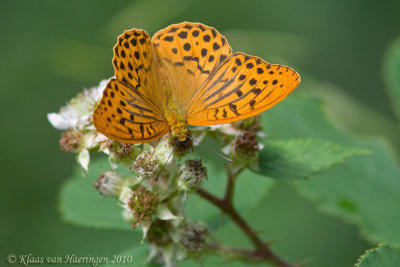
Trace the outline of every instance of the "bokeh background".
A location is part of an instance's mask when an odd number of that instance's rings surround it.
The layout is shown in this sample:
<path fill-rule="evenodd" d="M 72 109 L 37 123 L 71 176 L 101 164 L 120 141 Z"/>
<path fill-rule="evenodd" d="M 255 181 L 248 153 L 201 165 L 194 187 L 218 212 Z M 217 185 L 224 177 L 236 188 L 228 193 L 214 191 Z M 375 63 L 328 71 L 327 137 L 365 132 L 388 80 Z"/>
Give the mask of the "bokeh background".
<path fill-rule="evenodd" d="M 6 254 L 31 254 L 41 256 L 63 256 L 67 254 L 102 256 L 115 254 L 139 240 L 136 234 L 122 231 L 98 230 L 77 227 L 63 222 L 57 207 L 58 192 L 64 180 L 70 176 L 76 164 L 73 155 L 60 152 L 58 143 L 60 132 L 52 128 L 45 117 L 48 112 L 55 112 L 79 91 L 113 75 L 111 60 L 116 37 L 125 29 L 142 28 L 152 34 L 170 24 L 185 21 L 201 22 L 216 28 L 226 36 L 234 51 L 241 51 L 259 56 L 270 62 L 287 64 L 296 69 L 301 75 L 332 84 L 340 94 L 348 95 L 370 112 L 382 119 L 382 126 L 364 125 L 356 130 L 390 139 L 396 144 L 396 126 L 382 80 L 382 58 L 389 43 L 400 34 L 400 1 L 344 0 L 308 1 L 286 0 L 279 1 L 259 0 L 246 1 L 230 0 L 180 0 L 120 1 L 80 0 L 57 1 L 1 0 L 0 5 L 0 60 L 0 110 L 1 114 L 0 163 L 0 265 L 4 266 Z M 311 266 L 352 266 L 363 251 L 374 246 L 361 238 L 356 226 L 321 212 L 310 202 L 300 197 L 296 191 L 284 184 L 276 185 L 263 201 L 263 206 L 247 216 L 252 221 L 269 222 L 272 235 L 279 239 L 277 246 L 288 258 L 296 261 L 309 258 Z"/>

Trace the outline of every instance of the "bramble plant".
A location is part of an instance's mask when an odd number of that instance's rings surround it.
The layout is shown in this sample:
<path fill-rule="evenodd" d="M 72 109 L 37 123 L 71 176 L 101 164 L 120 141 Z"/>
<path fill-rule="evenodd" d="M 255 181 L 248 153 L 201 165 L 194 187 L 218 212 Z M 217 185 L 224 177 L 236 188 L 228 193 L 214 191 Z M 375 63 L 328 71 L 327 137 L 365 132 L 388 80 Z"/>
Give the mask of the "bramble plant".
<path fill-rule="evenodd" d="M 289 67 L 267 63 L 260 58 L 240 53 L 233 53 L 226 39 L 213 28 L 197 23 L 184 22 L 172 25 L 156 33 L 152 40 L 144 30 L 133 29 L 123 32 L 114 48 L 113 63 L 116 76 L 79 94 L 57 113 L 48 113 L 48 119 L 54 127 L 64 131 L 59 142 L 62 151 L 74 153 L 81 168 L 61 189 L 60 206 L 63 218 L 67 221 L 84 226 L 141 231 L 141 241 L 132 241 L 132 247 L 122 254 L 134 256 L 135 264 L 151 266 L 191 266 L 196 262 L 217 265 L 213 260 L 238 261 L 244 264 L 269 264 L 277 266 L 304 266 L 306 261 L 294 262 L 272 245 L 277 241 L 266 238 L 256 222 L 247 216 L 247 212 L 256 207 L 263 212 L 261 201 L 275 181 L 288 181 L 304 196 L 317 203 L 321 210 L 341 217 L 359 226 L 364 239 L 380 246 L 369 251 L 359 259 L 357 266 L 398 266 L 400 237 L 397 216 L 392 209 L 398 205 L 399 171 L 395 157 L 383 143 L 373 138 L 363 139 L 341 131 L 328 120 L 320 102 L 314 98 L 290 97 L 279 108 L 260 114 L 288 96 L 300 83 L 300 75 Z M 362 109 L 352 109 L 356 104 L 310 78 L 304 86 L 321 100 L 340 103 L 339 107 L 327 106 L 355 127 L 361 118 L 375 117 L 375 123 L 385 119 Z M 385 62 L 385 73 L 389 91 L 396 111 L 399 103 L 399 44 L 395 43 Z M 227 236 L 222 236 L 220 231 L 231 224 L 238 226 Z M 238 230 L 249 243 L 236 242 Z M 335 165 L 346 162 L 341 166 L 331 169 Z M 91 190 L 87 183 L 93 183 Z"/>
<path fill-rule="evenodd" d="M 99 86 L 86 90 L 71 101 L 57 113 L 48 114 L 48 119 L 54 127 L 65 131 L 61 134 L 60 147 L 63 151 L 74 153 L 81 167 L 84 177 L 89 176 L 101 166 L 102 172 L 92 186 L 101 194 L 97 198 L 112 198 L 115 207 L 120 206 L 120 211 L 112 214 L 103 214 L 105 221 L 88 221 L 84 206 L 75 219 L 87 225 L 107 225 L 107 219 L 116 222 L 121 226 L 118 218 L 106 218 L 106 216 L 119 216 L 135 231 L 142 230 L 143 241 L 150 245 L 149 255 L 146 262 L 153 262 L 167 266 L 174 266 L 182 259 L 189 258 L 202 261 L 209 254 L 219 254 L 228 259 L 255 263 L 268 262 L 277 266 L 301 266 L 290 264 L 272 251 L 269 240 L 262 240 L 258 233 L 242 215 L 235 205 L 235 185 L 243 172 L 248 169 L 254 172 L 254 177 L 260 174 L 278 178 L 283 177 L 289 179 L 308 177 L 334 165 L 353 155 L 365 154 L 367 150 L 342 146 L 329 142 L 316 139 L 299 139 L 284 141 L 275 141 L 262 132 L 261 117 L 257 116 L 233 123 L 209 127 L 194 127 L 190 129 L 192 137 L 182 142 L 168 134 L 158 141 L 142 144 L 127 144 L 115 141 L 96 131 L 91 118 L 93 113 L 105 87 L 107 81 L 102 81 Z M 201 201 L 207 201 L 220 210 L 222 216 L 231 219 L 253 244 L 253 249 L 231 247 L 216 238 L 207 222 L 193 219 L 187 215 L 188 202 L 195 195 L 201 196 Z M 209 182 L 224 179 L 221 169 L 225 169 L 226 183 L 224 195 L 220 197 L 202 187 Z M 218 156 L 210 152 L 202 143 L 214 140 L 211 144 L 218 144 L 216 151 L 223 151 L 232 161 L 220 160 Z M 90 208 L 102 213 L 110 209 L 101 205 L 104 201 Z M 260 181 L 247 175 L 245 182 L 255 187 L 264 185 L 252 184 Z M 94 162 L 90 163 L 90 154 L 106 155 L 108 161 L 102 156 L 96 156 Z M 250 204 L 260 198 L 256 189 Z M 93 191 L 85 188 L 84 195 L 94 195 Z M 203 150 L 202 157 L 197 153 Z M 212 164 L 216 160 L 220 165 Z M 258 141 L 263 140 L 264 144 Z"/>

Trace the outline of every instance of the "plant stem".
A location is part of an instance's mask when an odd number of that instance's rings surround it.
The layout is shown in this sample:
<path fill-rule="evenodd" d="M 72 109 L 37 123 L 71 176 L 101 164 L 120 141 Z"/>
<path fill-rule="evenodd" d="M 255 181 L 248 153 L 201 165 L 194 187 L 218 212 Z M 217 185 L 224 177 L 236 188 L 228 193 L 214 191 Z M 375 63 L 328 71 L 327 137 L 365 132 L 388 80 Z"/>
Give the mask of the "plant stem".
<path fill-rule="evenodd" d="M 235 175 L 232 171 L 230 167 L 227 167 L 227 172 L 228 178 L 226 190 L 224 200 L 226 203 L 230 203 L 232 205 L 233 198 L 234 186 L 237 175 Z"/>
<path fill-rule="evenodd" d="M 258 263 L 264 261 L 264 259 L 257 251 L 253 250 L 244 249 L 238 248 L 234 248 L 226 246 L 213 244 L 205 244 L 205 245 L 204 249 L 208 252 L 222 255 L 226 258 L 233 260 L 235 259 L 243 262 L 254 263 Z"/>
<path fill-rule="evenodd" d="M 225 196 L 223 199 L 217 197 L 202 188 L 197 189 L 197 194 L 217 206 L 234 221 L 252 243 L 255 249 L 252 251 L 215 245 L 207 245 L 209 249 L 213 248 L 216 252 L 221 253 L 236 254 L 241 260 L 246 259 L 253 262 L 266 261 L 280 267 L 293 267 L 296 265 L 290 265 L 271 251 L 267 244 L 262 241 L 256 233 L 241 216 L 234 207 L 233 200 L 234 185 L 236 178 L 236 176 L 228 166 L 227 173 L 228 171 L 228 178 Z"/>

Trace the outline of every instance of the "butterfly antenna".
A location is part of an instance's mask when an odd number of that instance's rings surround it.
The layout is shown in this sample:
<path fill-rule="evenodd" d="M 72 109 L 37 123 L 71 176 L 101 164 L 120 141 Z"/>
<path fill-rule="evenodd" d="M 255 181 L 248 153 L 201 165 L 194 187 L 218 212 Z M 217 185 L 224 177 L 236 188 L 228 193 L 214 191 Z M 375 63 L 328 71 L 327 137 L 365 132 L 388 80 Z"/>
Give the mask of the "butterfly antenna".
<path fill-rule="evenodd" d="M 158 180 L 160 175 L 164 169 L 167 163 L 171 157 L 175 150 L 177 146 L 177 142 L 178 143 L 177 141 L 174 146 L 172 151 L 168 157 L 166 161 L 163 165 L 158 173 L 157 178 L 156 176 L 155 181 L 157 181 Z"/>
<path fill-rule="evenodd" d="M 217 155 L 226 160 L 230 163 L 234 162 L 233 161 L 233 160 L 225 156 L 220 153 L 217 152 L 203 144 L 201 145 L 207 150 Z M 198 144 L 200 144 L 200 142 L 194 139 L 188 135 L 187 136 L 187 137 Z"/>

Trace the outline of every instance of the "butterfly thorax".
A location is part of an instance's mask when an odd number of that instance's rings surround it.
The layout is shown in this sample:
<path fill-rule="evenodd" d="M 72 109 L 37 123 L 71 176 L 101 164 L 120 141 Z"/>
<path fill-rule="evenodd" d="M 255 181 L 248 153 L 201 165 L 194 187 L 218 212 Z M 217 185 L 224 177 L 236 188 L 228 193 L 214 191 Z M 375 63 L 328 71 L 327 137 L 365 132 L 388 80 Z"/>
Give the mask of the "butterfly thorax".
<path fill-rule="evenodd" d="M 174 101 L 173 102 L 170 98 L 166 104 L 165 112 L 165 116 L 167 120 L 170 127 L 172 136 L 177 138 L 181 141 L 185 141 L 187 137 L 187 133 L 188 131 L 186 121 L 181 111 Z"/>

